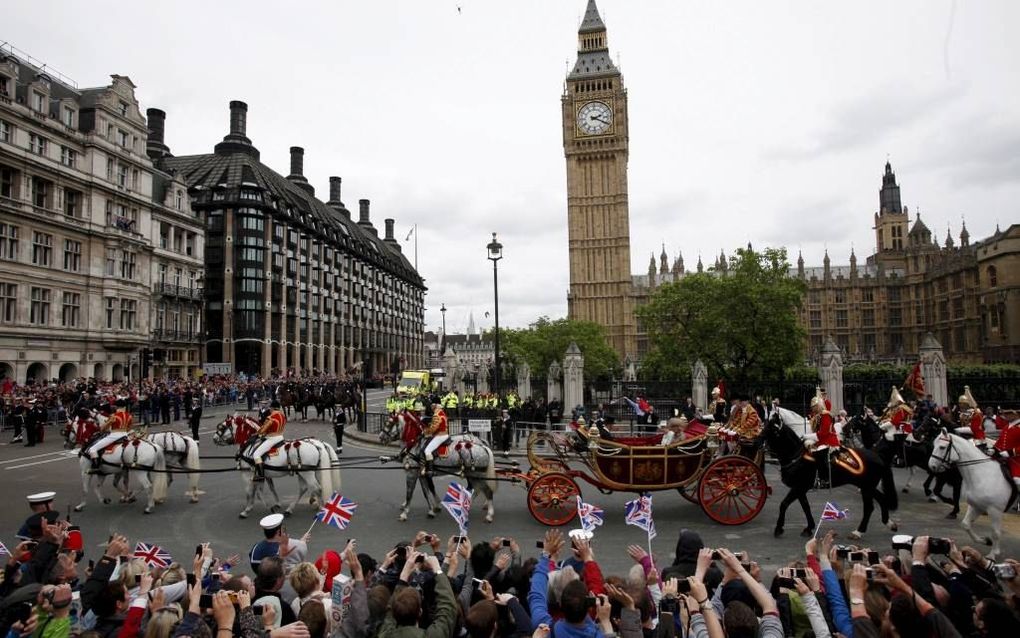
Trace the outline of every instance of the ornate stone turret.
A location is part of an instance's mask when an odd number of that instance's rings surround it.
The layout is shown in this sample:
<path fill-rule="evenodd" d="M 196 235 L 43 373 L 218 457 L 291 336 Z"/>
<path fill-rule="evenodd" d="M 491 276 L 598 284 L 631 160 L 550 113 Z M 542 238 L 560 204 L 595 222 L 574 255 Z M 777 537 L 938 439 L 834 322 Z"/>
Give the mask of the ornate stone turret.
<path fill-rule="evenodd" d="M 960 246 L 965 247 L 969 246 L 969 240 L 970 236 L 967 230 L 966 225 L 964 220 L 962 227 L 960 235 Z"/>
<path fill-rule="evenodd" d="M 659 270 L 660 274 L 667 274 L 669 271 L 668 257 L 663 243 L 662 250 L 660 257 L 660 265 Z"/>
<path fill-rule="evenodd" d="M 704 270 L 703 264 L 700 254 L 699 256 L 696 268 L 698 273 L 702 273 Z"/>
<path fill-rule="evenodd" d="M 656 270 L 654 254 L 652 254 L 650 258 L 648 269 L 649 287 L 654 287 L 656 283 Z"/>
<path fill-rule="evenodd" d="M 720 251 L 720 252 L 718 269 L 725 273 L 728 269 L 728 261 L 723 250 Z"/>
<path fill-rule="evenodd" d="M 851 250 L 850 261 L 850 274 L 851 278 L 856 278 L 858 274 L 857 265 L 857 260 L 853 246 Z"/>
<path fill-rule="evenodd" d="M 830 258 L 828 254 L 826 249 L 824 254 L 823 263 L 823 273 L 826 280 L 831 277 L 831 271 L 830 264 L 831 266 Z"/>
<path fill-rule="evenodd" d="M 951 229 L 947 227 L 947 233 L 945 243 L 945 247 L 947 250 L 955 248 L 954 241 L 951 234 Z"/>
<path fill-rule="evenodd" d="M 801 251 L 798 251 L 797 267 L 798 275 L 801 279 L 805 277 L 805 266 L 803 257 Z"/>

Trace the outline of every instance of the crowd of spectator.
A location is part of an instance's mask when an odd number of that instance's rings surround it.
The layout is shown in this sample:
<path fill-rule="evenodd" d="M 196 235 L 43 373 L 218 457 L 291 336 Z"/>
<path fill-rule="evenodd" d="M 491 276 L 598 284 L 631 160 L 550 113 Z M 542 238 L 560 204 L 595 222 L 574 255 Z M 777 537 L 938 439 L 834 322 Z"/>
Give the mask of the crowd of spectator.
<path fill-rule="evenodd" d="M 681 530 L 672 562 L 655 560 L 641 546 L 603 547 L 586 532 L 549 530 L 537 547 L 520 545 L 515 538 L 493 538 L 479 543 L 458 535 L 445 540 L 423 530 L 380 557 L 361 553 L 354 538 L 341 548 L 309 557 L 307 538 L 290 538 L 279 514 L 262 520 L 264 536 L 245 558 L 218 555 L 208 544 L 198 544 L 192 563 L 155 568 L 132 553 L 129 540 L 115 533 L 93 562 L 67 546 L 70 525 L 54 516 L 40 516 L 30 536 L 11 550 L 0 587 L 0 630 L 9 638 L 128 638 L 229 637 L 262 638 L 672 638 L 814 637 L 1020 636 L 1018 561 L 992 562 L 975 549 L 928 536 L 897 537 L 881 551 L 836 544 L 833 532 L 806 543 L 804 556 L 767 576 L 747 552 L 705 546 L 697 532 Z M 597 555 L 624 551 L 634 561 L 631 569 L 621 574 L 604 574 Z"/>

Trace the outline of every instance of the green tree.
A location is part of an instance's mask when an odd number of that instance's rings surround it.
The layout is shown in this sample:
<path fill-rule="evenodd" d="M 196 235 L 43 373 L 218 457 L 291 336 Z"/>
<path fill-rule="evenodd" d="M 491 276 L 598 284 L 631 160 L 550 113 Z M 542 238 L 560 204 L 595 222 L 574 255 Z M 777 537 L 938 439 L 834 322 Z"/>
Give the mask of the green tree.
<path fill-rule="evenodd" d="M 564 318 L 552 320 L 547 317 L 541 317 L 525 329 L 500 329 L 501 349 L 512 362 L 527 362 L 534 373 L 543 375 L 554 360 L 562 362 L 564 354 L 571 342 L 576 342 L 584 357 L 584 372 L 587 379 L 605 378 L 620 367 L 615 353 L 607 341 L 602 327 L 594 322 L 569 320 Z"/>
<path fill-rule="evenodd" d="M 797 313 L 802 303 L 805 287 L 801 280 L 789 276 L 789 266 L 785 249 L 768 249 L 756 253 L 750 246 L 731 256 L 728 270 L 692 274 L 658 288 L 647 303 L 637 310 L 648 334 L 649 352 L 641 364 L 647 375 L 661 378 L 686 377 L 693 363 L 700 358 L 708 367 L 711 375 L 722 376 L 733 390 L 746 391 L 751 380 L 779 378 L 785 369 L 801 361 L 805 332 L 798 322 Z"/>

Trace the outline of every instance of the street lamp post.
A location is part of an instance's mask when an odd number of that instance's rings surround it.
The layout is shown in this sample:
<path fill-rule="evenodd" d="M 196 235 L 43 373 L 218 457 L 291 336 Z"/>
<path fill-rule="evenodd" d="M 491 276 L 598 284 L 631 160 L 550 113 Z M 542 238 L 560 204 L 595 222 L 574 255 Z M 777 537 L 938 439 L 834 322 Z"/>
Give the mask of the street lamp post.
<path fill-rule="evenodd" d="M 488 259 L 493 262 L 494 292 L 495 335 L 494 341 L 495 357 L 494 363 L 495 367 L 494 376 L 494 392 L 497 398 L 500 396 L 500 380 L 501 372 L 500 349 L 499 318 L 498 289 L 498 262 L 502 257 L 502 245 L 497 240 L 496 233 L 492 232 L 492 241 L 487 245 L 488 255 Z"/>
<path fill-rule="evenodd" d="M 447 309 L 444 302 L 441 305 L 440 311 L 442 315 L 442 337 L 440 341 L 439 348 L 439 352 L 441 358 L 445 352 L 445 345 L 446 329 L 445 316 Z"/>

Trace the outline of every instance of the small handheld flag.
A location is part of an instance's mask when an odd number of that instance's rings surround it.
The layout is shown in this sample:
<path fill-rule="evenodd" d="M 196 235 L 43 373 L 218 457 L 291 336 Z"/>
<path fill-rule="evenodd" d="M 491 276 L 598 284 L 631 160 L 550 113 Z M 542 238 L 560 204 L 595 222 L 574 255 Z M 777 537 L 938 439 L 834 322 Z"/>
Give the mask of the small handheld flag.
<path fill-rule="evenodd" d="M 594 532 L 595 528 L 604 524 L 604 510 L 591 504 L 583 502 L 580 496 L 577 496 L 577 512 L 582 528 L 588 532 Z"/>
<path fill-rule="evenodd" d="M 148 566 L 158 568 L 168 568 L 173 562 L 171 555 L 165 550 L 155 545 L 151 545 L 143 542 L 138 542 L 133 553 L 133 558 L 144 560 Z"/>
<path fill-rule="evenodd" d="M 448 488 L 442 500 L 442 505 L 450 514 L 459 527 L 461 535 L 465 535 L 468 527 L 472 496 L 471 491 L 455 482 L 452 482 Z"/>
<path fill-rule="evenodd" d="M 846 518 L 849 510 L 840 510 L 833 502 L 826 502 L 821 517 L 821 521 L 841 520 Z"/>
<path fill-rule="evenodd" d="M 324 504 L 316 516 L 316 520 L 335 527 L 341 530 L 346 529 L 351 522 L 354 512 L 358 505 L 336 492 Z"/>

